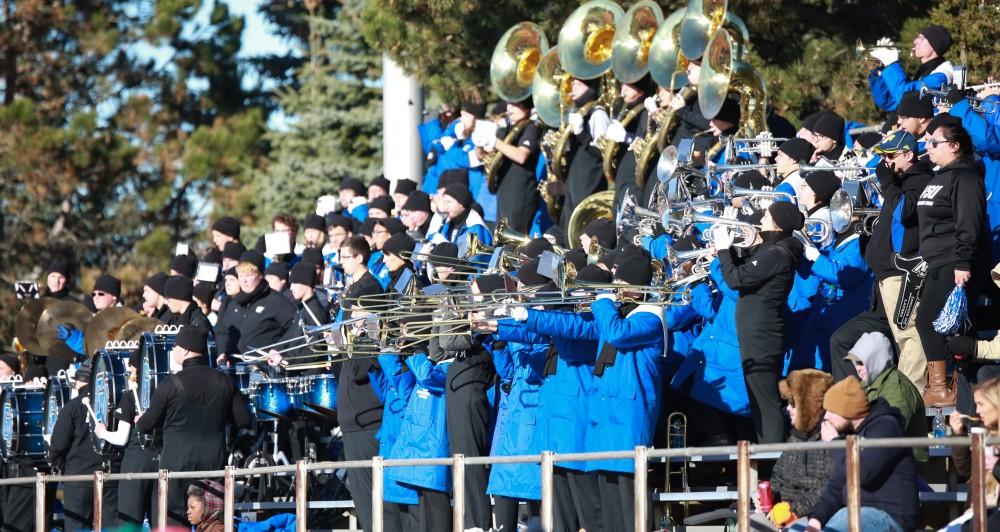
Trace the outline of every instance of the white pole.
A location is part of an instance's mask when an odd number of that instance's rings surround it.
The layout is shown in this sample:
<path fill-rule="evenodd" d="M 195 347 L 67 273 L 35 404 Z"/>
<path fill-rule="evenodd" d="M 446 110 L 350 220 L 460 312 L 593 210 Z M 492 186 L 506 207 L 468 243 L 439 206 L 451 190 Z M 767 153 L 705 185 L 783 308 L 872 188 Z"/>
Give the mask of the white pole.
<path fill-rule="evenodd" d="M 393 182 L 399 179 L 411 179 L 419 183 L 422 179 L 423 157 L 417 128 L 421 124 L 424 102 L 422 88 L 414 77 L 405 74 L 401 68 L 386 55 L 383 55 L 382 70 L 383 112 L 383 172 L 386 178 Z"/>

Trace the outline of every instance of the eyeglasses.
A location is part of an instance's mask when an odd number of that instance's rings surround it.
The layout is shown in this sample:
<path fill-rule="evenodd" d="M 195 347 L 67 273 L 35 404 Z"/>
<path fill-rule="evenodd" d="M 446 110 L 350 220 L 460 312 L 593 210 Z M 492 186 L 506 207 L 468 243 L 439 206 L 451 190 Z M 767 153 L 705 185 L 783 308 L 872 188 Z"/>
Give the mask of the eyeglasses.
<path fill-rule="evenodd" d="M 93 292 L 92 293 L 92 297 L 103 297 L 109 295 L 108 293 L 101 291 L 95 291 Z"/>
<path fill-rule="evenodd" d="M 954 142 L 954 140 L 946 139 L 937 139 L 931 138 L 926 141 L 926 144 L 932 147 L 936 148 L 940 144 L 945 143 L 949 143 Z"/>
<path fill-rule="evenodd" d="M 342 254 L 341 256 L 340 254 L 340 259 L 352 259 L 358 257 L 358 255 L 350 255 Z"/>

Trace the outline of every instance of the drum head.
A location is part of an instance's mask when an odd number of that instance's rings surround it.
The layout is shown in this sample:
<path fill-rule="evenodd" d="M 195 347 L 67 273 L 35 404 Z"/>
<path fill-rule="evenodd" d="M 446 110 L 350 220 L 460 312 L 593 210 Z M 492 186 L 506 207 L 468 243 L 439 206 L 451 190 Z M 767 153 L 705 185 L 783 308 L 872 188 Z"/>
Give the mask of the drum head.
<path fill-rule="evenodd" d="M 0 396 L 0 415 L 2 415 L 2 420 L 0 420 L 0 437 L 2 437 L 2 444 L 0 444 L 0 453 L 5 458 L 10 458 L 16 455 L 18 434 L 17 430 L 19 417 L 18 415 L 14 391 L 9 388 L 5 388 Z"/>
<path fill-rule="evenodd" d="M 67 384 L 61 380 L 57 379 L 52 379 L 47 382 L 44 410 L 43 423 L 43 434 L 47 437 L 51 436 L 53 430 L 59 414 L 61 410 L 69 398 L 69 388 Z"/>

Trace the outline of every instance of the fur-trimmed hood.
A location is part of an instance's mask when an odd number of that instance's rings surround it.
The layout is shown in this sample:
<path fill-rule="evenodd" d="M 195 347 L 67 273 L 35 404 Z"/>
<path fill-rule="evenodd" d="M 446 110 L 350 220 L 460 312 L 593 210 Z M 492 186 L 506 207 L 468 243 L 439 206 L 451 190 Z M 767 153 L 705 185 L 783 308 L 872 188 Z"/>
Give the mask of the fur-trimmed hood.
<path fill-rule="evenodd" d="M 824 414 L 823 403 L 824 394 L 833 382 L 832 375 L 821 371 L 812 369 L 804 369 L 791 372 L 786 379 L 780 381 L 778 386 L 780 395 L 784 400 L 793 403 L 796 409 L 796 418 L 792 422 L 793 428 L 803 433 L 809 433 L 821 420 Z"/>

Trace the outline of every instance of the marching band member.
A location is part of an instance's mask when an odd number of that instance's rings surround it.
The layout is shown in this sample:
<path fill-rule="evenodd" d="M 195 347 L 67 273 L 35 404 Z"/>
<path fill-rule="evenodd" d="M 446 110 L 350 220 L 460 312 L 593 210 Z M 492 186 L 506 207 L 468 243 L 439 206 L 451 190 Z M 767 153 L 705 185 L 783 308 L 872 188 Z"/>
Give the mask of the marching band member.
<path fill-rule="evenodd" d="M 96 279 L 91 293 L 92 303 L 94 308 L 91 310 L 98 311 L 117 306 L 121 306 L 121 280 L 106 273 L 103 273 Z"/>
<path fill-rule="evenodd" d="M 291 295 L 288 291 L 287 286 L 289 270 L 289 264 L 279 261 L 274 261 L 269 264 L 264 271 L 264 280 L 273 292 L 280 294 L 292 301 Z"/>
<path fill-rule="evenodd" d="M 826 111 L 818 114 L 811 130 L 811 134 L 807 140 L 814 146 L 814 152 L 811 160 L 812 164 L 828 164 L 832 166 L 839 160 L 844 151 L 845 121 L 840 115 L 831 111 Z"/>
<path fill-rule="evenodd" d="M 562 187 L 556 185 L 553 196 L 565 196 L 558 225 L 564 229 L 568 226 L 569 218 L 576 206 L 584 199 L 590 195 L 605 188 L 606 182 L 603 176 L 602 152 L 594 142 L 604 136 L 611 120 L 606 109 L 599 104 L 600 79 L 585 80 L 571 78 L 571 94 L 574 110 L 567 116 L 568 125 L 572 130 L 575 141 L 574 146 L 567 155 L 568 165 L 566 181 Z"/>
<path fill-rule="evenodd" d="M 943 57 L 952 46 L 952 37 L 947 29 L 939 25 L 932 24 L 924 28 L 914 40 L 912 53 L 921 63 L 912 81 L 908 78 L 899 61 L 899 52 L 888 38 L 880 39 L 869 54 L 883 64 L 869 72 L 868 81 L 874 102 L 878 107 L 886 111 L 896 111 L 905 92 L 918 91 L 924 87 L 937 89 L 952 82 L 953 65 Z"/>
<path fill-rule="evenodd" d="M 902 94 L 901 100 L 896 110 L 898 127 L 910 133 L 918 142 L 918 153 L 924 153 L 923 139 L 929 125 L 934 116 L 934 108 L 930 97 L 921 97 L 919 92 L 910 91 Z"/>
<path fill-rule="evenodd" d="M 393 200 L 387 195 L 382 195 L 369 200 L 368 205 L 370 218 L 388 218 L 392 217 L 394 205 Z"/>
<path fill-rule="evenodd" d="M 326 229 L 326 222 L 325 218 L 314 213 L 309 213 L 303 220 L 303 236 L 305 248 L 318 248 L 322 249 L 324 247 L 327 234 Z"/>
<path fill-rule="evenodd" d="M 635 139 L 645 137 L 648 123 L 649 110 L 644 107 L 646 98 L 655 96 L 656 86 L 648 72 L 645 76 L 632 83 L 622 83 L 619 104 L 622 108 L 614 114 L 624 117 L 631 111 L 640 111 L 626 128 L 618 119 L 611 120 L 604 137 L 610 141 L 622 144 L 618 157 L 615 179 L 616 200 L 614 204 L 616 210 L 626 196 L 641 196 L 642 191 L 636 189 L 636 162 L 635 155 L 631 149 L 631 144 Z"/>
<path fill-rule="evenodd" d="M 165 286 L 168 276 L 162 272 L 157 272 L 145 280 L 143 287 L 143 299 L 142 308 L 147 316 L 156 318 L 166 322 L 170 319 L 170 311 L 166 303 L 163 295 Z"/>
<path fill-rule="evenodd" d="M 222 317 L 223 325 L 215 331 L 217 344 L 220 357 L 245 353 L 255 347 L 267 345 L 279 340 L 291 325 L 296 313 L 295 307 L 287 297 L 273 291 L 263 279 L 264 257 L 254 249 L 244 252 L 237 270 L 238 281 L 240 290 L 232 299 L 232 304 L 228 305 Z"/>
<path fill-rule="evenodd" d="M 190 279 L 179 276 L 171 276 L 164 285 L 164 297 L 171 314 L 170 319 L 166 324 L 170 325 L 191 326 L 200 328 L 211 334 L 213 329 L 211 324 L 198 305 L 193 303 L 193 285 Z"/>
<path fill-rule="evenodd" d="M 449 184 L 439 202 L 441 211 L 447 215 L 447 220 L 438 233 L 447 241 L 457 244 L 464 239 L 467 239 L 469 234 L 475 234 L 481 243 L 492 246 L 492 234 L 486 226 L 480 213 L 475 209 L 472 195 L 468 189 L 460 184 Z"/>
<path fill-rule="evenodd" d="M 182 255 L 176 255 L 171 259 L 169 275 L 172 276 L 181 276 L 193 280 L 196 272 L 198 262 L 196 257 L 191 254 L 184 254 Z"/>
<path fill-rule="evenodd" d="M 341 214 L 352 218 L 359 223 L 363 222 L 367 219 L 368 211 L 366 194 L 367 192 L 363 183 L 356 178 L 348 177 L 341 181 L 338 197 L 341 208 Z"/>
<path fill-rule="evenodd" d="M 402 430 L 408 402 L 415 385 L 414 373 L 403 363 L 403 356 L 396 354 L 382 354 L 377 357 L 378 364 L 370 367 L 369 374 L 372 389 L 380 401 L 385 405 L 381 425 L 376 435 L 379 443 L 379 450 L 378 454 L 386 458 L 393 456 L 393 448 Z M 383 478 L 383 529 L 390 532 L 401 532 L 420 529 L 420 516 L 415 507 L 419 501 L 418 494 L 416 490 L 391 478 Z"/>
<path fill-rule="evenodd" d="M 774 190 L 797 198 L 804 182 L 799 170 L 800 165 L 811 160 L 815 149 L 807 140 L 800 138 L 794 138 L 786 141 L 781 144 L 775 157 L 776 171 L 777 175 L 780 180 Z M 788 201 L 782 198 L 778 201 Z"/>
<path fill-rule="evenodd" d="M 44 296 L 64 301 L 76 301 L 78 300 L 69 293 L 72 287 L 69 281 L 70 277 L 70 268 L 66 261 L 57 258 L 52 260 L 46 271 L 46 290 Z"/>
<path fill-rule="evenodd" d="M 832 172 L 824 170 L 810 172 L 804 176 L 804 182 L 800 188 L 798 199 L 799 204 L 805 211 L 806 218 L 825 222 L 832 229 L 822 240 L 814 243 L 820 248 L 825 248 L 833 242 L 836 235 L 832 228 L 832 222 L 830 214 L 829 203 L 834 193 L 841 188 L 841 179 Z"/>
<path fill-rule="evenodd" d="M 400 218 L 407 230 L 412 233 L 416 233 L 422 240 L 428 236 L 433 216 L 430 197 L 424 191 L 414 191 L 407 197 L 400 210 Z"/>
<path fill-rule="evenodd" d="M 498 170 L 496 195 L 498 208 L 497 215 L 499 219 L 506 219 L 512 229 L 521 233 L 529 232 L 539 198 L 536 183 L 535 173 L 541 149 L 542 131 L 536 122 L 531 121 L 532 100 L 530 97 L 519 102 L 506 102 L 508 128 L 499 132 L 484 149 L 488 152 L 495 150 L 505 159 Z M 520 124 L 524 124 L 527 120 L 518 138 L 507 144 L 503 139 L 507 132 Z"/>
<path fill-rule="evenodd" d="M 369 203 L 376 198 L 385 197 L 389 197 L 389 192 L 391 188 L 391 182 L 383 175 L 379 175 L 372 179 L 367 188 L 367 196 Z"/>
<path fill-rule="evenodd" d="M 398 214 L 401 210 L 404 204 L 410 195 L 418 189 L 417 183 L 409 179 L 398 179 L 393 183 L 393 187 L 391 195 L 394 202 L 394 213 Z"/>
<path fill-rule="evenodd" d="M 220 258 L 218 254 L 223 252 L 229 242 L 240 244 L 240 223 L 233 217 L 226 216 L 218 219 L 212 224 L 211 231 L 211 236 L 213 247 L 210 251 L 204 258 L 204 262 L 217 263 L 221 262 Z"/>

